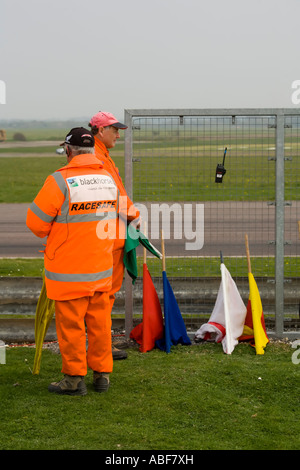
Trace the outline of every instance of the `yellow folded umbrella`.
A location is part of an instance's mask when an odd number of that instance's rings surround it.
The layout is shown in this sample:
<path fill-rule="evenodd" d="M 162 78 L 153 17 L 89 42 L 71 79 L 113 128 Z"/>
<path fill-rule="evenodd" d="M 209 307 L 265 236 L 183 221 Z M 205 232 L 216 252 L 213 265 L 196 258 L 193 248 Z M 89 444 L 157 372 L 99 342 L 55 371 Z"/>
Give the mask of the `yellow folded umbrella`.
<path fill-rule="evenodd" d="M 39 374 L 41 361 L 42 349 L 43 343 L 48 329 L 53 317 L 55 310 L 55 304 L 54 300 L 48 299 L 46 290 L 45 279 L 45 274 L 43 269 L 43 283 L 41 291 L 37 305 L 35 319 L 35 342 L 36 348 L 33 369 L 32 374 Z"/>

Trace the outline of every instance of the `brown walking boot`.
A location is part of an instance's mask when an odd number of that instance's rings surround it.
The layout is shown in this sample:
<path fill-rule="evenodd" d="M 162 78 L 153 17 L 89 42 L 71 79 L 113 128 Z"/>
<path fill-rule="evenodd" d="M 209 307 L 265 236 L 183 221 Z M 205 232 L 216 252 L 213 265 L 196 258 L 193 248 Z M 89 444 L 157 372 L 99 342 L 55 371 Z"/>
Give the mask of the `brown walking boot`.
<path fill-rule="evenodd" d="M 109 389 L 110 384 L 109 375 L 111 374 L 103 372 L 101 373 L 94 371 L 93 378 L 93 383 L 95 391 L 100 393 L 105 392 Z"/>
<path fill-rule="evenodd" d="M 127 357 L 127 352 L 125 350 L 121 350 L 117 348 L 113 345 L 112 346 L 112 352 L 113 360 L 117 360 L 126 359 Z"/>
<path fill-rule="evenodd" d="M 82 396 L 87 394 L 87 390 L 86 385 L 82 376 L 71 376 L 66 374 L 63 379 L 59 382 L 55 382 L 51 383 L 48 387 L 48 391 L 59 394 L 72 395 L 76 396 L 81 394 Z"/>

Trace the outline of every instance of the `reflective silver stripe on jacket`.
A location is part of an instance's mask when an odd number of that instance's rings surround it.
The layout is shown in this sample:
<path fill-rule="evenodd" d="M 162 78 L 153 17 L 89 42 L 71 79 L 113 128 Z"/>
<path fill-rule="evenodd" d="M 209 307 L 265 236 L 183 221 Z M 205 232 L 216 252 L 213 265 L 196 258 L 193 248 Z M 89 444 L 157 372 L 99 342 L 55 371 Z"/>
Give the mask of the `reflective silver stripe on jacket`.
<path fill-rule="evenodd" d="M 66 183 L 62 175 L 58 170 L 57 172 L 55 172 L 51 175 L 55 180 L 59 188 L 65 197 L 66 198 L 67 198 L 68 192 Z"/>
<path fill-rule="evenodd" d="M 69 211 L 69 194 L 68 190 L 67 185 L 61 173 L 60 172 L 56 172 L 52 174 L 52 175 L 56 182 L 59 188 L 65 197 L 65 199 L 61 207 L 61 214 L 59 217 L 67 216 L 67 215 Z M 57 218 L 55 218 L 56 222 Z"/>
<path fill-rule="evenodd" d="M 93 282 L 107 278 L 111 276 L 112 276 L 113 269 L 112 268 L 105 271 L 99 272 L 98 273 L 74 274 L 56 273 L 49 271 L 45 269 L 45 276 L 50 280 L 62 282 Z"/>
<path fill-rule="evenodd" d="M 116 219 L 117 215 L 116 211 L 110 212 L 105 211 L 107 212 L 94 213 L 84 214 L 62 215 L 58 215 L 55 220 L 55 222 L 60 223 L 67 223 L 88 222 L 98 222 L 107 220 Z"/>
<path fill-rule="evenodd" d="M 30 206 L 29 207 L 33 213 L 43 221 L 47 223 L 49 223 L 53 221 L 54 219 L 54 217 L 47 214 L 38 207 L 35 202 L 32 202 Z"/>

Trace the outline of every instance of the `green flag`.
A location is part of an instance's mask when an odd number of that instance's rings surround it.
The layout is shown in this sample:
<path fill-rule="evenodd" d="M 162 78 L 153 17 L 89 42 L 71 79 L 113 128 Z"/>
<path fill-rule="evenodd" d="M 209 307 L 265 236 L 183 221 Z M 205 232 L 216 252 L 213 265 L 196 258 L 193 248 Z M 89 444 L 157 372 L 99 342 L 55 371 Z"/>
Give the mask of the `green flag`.
<path fill-rule="evenodd" d="M 132 279 L 132 283 L 134 284 L 138 274 L 137 266 L 136 251 L 137 246 L 140 244 L 143 246 L 156 257 L 161 258 L 162 256 L 160 252 L 156 249 L 143 233 L 139 230 L 128 224 L 127 229 L 125 244 L 124 249 L 124 256 L 123 261 L 126 269 L 128 273 Z"/>

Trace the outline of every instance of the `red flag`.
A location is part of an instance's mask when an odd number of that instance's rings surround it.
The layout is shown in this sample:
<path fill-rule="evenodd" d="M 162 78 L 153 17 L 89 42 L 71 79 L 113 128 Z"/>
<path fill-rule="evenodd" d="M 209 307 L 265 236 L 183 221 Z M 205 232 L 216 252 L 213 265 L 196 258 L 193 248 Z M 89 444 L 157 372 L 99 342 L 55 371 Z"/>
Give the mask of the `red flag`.
<path fill-rule="evenodd" d="M 143 321 L 132 330 L 129 337 L 133 339 L 140 345 L 140 352 L 146 352 L 152 350 L 155 346 L 155 341 L 162 338 L 164 334 L 163 319 L 161 307 L 150 273 L 147 266 L 144 262 L 143 267 Z"/>

